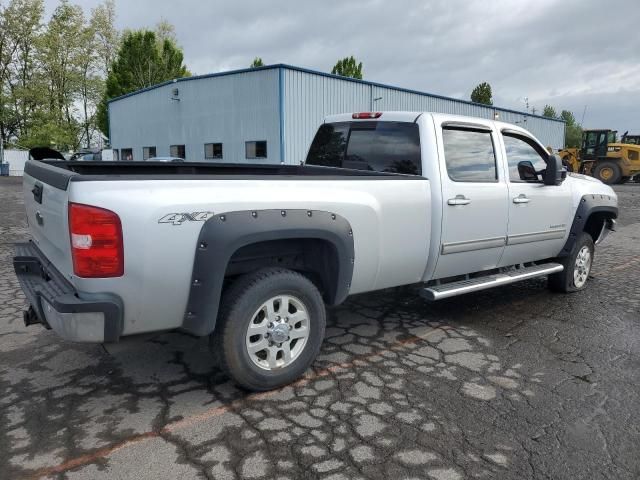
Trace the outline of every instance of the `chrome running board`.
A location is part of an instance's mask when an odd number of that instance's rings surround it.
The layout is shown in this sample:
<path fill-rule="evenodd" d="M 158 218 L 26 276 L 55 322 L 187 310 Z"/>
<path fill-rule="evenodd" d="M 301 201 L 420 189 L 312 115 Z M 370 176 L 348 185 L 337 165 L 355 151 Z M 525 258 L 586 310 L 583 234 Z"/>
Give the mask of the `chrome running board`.
<path fill-rule="evenodd" d="M 426 287 L 420 291 L 421 296 L 428 300 L 433 301 L 473 292 L 479 291 L 513 283 L 528 279 L 547 275 L 563 271 L 564 267 L 560 264 L 556 263 L 546 263 L 539 265 L 535 265 L 527 267 L 517 268 L 500 273 L 469 279 L 443 284 Z"/>

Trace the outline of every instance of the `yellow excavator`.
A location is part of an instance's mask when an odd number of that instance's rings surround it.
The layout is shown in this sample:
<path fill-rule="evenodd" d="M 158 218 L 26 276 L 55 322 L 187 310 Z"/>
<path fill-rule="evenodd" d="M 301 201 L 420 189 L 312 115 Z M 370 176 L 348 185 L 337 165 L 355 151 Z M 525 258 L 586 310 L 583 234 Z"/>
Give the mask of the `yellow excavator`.
<path fill-rule="evenodd" d="M 625 144 L 640 145 L 640 135 L 629 135 L 628 131 L 623 134 L 621 139 L 621 143 Z"/>
<path fill-rule="evenodd" d="M 617 131 L 606 129 L 591 129 L 583 131 L 581 148 L 567 148 L 559 150 L 558 154 L 569 171 L 582 173 L 593 176 L 608 184 L 624 183 L 640 172 L 640 145 L 633 143 L 625 143 L 629 141 L 634 141 L 636 136 L 629 136 L 626 132 L 621 142 L 617 142 Z"/>

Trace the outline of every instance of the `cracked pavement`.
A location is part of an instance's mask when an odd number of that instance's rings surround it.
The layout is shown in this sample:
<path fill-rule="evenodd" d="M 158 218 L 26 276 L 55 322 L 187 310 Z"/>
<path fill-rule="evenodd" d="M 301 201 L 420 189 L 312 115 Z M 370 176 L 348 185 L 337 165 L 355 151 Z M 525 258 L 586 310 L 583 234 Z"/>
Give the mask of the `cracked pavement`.
<path fill-rule="evenodd" d="M 326 338 L 319 358 L 301 381 L 275 391 L 252 395 L 240 390 L 219 372 L 205 340 L 169 332 L 144 341 L 124 342 L 106 351 L 102 346 L 68 343 L 38 326 L 26 328 L 21 321 L 24 300 L 11 266 L 12 243 L 27 238 L 19 179 L 2 177 L 0 186 L 0 479 L 205 478 L 210 479 L 307 478 L 421 478 L 451 480 L 466 478 L 635 479 L 640 475 L 640 185 L 616 186 L 622 208 L 617 231 L 598 249 L 588 290 L 572 295 L 551 294 L 546 288 L 546 280 L 541 279 L 428 304 L 409 287 L 351 297 L 347 303 L 329 311 Z"/>

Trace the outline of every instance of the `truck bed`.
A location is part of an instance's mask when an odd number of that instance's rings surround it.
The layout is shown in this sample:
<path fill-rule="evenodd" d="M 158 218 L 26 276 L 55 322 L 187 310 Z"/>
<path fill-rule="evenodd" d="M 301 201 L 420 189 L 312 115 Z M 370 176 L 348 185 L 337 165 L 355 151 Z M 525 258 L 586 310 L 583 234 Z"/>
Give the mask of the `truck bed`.
<path fill-rule="evenodd" d="M 355 180 L 359 178 L 374 179 L 425 179 L 422 177 L 393 173 L 319 166 L 268 164 L 241 164 L 197 162 L 109 162 L 29 161 L 25 168 L 25 173 L 59 188 L 65 189 L 71 177 L 74 181 L 139 180 L 150 179 L 148 180 L 229 179 L 268 179 L 269 177 L 305 179 L 348 179 Z"/>
<path fill-rule="evenodd" d="M 430 244 L 431 218 L 431 186 L 426 177 L 319 166 L 271 165 L 232 165 L 208 163 L 30 161 L 25 171 L 24 184 L 25 206 L 35 244 L 42 253 L 85 299 L 107 292 L 116 295 L 123 303 L 122 335 L 177 328 L 183 325 L 199 237 L 208 220 L 223 215 L 231 220 L 224 225 L 255 225 L 270 232 L 285 219 L 293 225 L 303 211 L 304 224 L 324 226 L 322 218 L 345 219 L 356 250 L 349 292 L 353 293 L 417 282 L 423 278 Z M 121 225 L 124 250 L 124 275 L 112 278 L 84 278 L 74 274 L 70 240 L 68 207 L 70 203 L 105 209 L 118 215 Z M 222 235 L 208 243 L 221 247 Z M 178 222 L 164 220 L 173 217 L 183 219 Z"/>

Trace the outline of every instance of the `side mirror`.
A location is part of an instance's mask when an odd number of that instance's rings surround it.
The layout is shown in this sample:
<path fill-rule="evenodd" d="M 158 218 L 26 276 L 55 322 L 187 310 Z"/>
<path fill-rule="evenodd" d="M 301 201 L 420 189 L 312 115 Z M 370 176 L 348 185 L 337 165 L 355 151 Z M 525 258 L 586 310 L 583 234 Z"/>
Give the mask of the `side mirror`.
<path fill-rule="evenodd" d="M 517 166 L 520 179 L 527 182 L 538 182 L 538 176 L 534 167 L 531 161 L 520 161 Z"/>
<path fill-rule="evenodd" d="M 543 173 L 543 183 L 546 185 L 561 185 L 566 178 L 567 172 L 562 163 L 562 161 L 557 155 L 549 154 L 547 162 L 547 167 Z"/>

